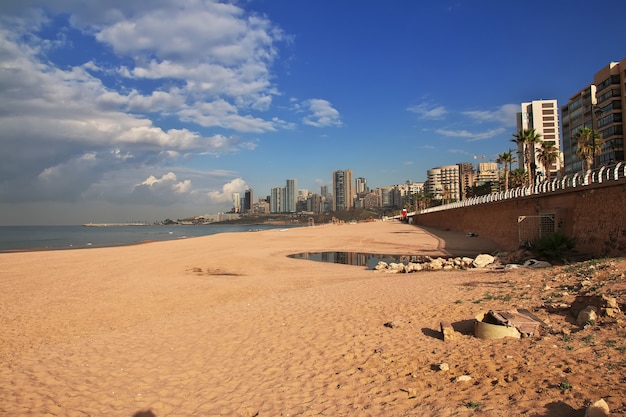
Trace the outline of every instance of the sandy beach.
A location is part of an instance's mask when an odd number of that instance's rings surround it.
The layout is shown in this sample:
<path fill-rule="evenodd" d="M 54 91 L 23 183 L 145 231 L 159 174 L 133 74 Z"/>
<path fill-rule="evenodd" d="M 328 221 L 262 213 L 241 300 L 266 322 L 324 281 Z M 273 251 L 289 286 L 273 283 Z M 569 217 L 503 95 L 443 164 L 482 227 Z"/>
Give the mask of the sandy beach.
<path fill-rule="evenodd" d="M 626 332 L 623 312 L 582 329 L 566 311 L 544 309 L 546 301 L 571 302 L 585 279 L 591 282 L 597 292 L 612 295 L 624 304 L 624 261 L 619 259 L 534 270 L 481 269 L 390 274 L 355 266 L 288 258 L 289 254 L 310 251 L 344 251 L 449 256 L 495 253 L 498 247 L 485 238 L 424 229 L 397 222 L 375 222 L 215 235 L 171 242 L 158 242 L 126 247 L 0 254 L 0 416 L 132 416 L 137 413 L 158 417 L 177 416 L 583 416 L 588 403 L 604 398 L 614 416 L 626 416 Z M 501 308 L 527 308 L 550 327 L 535 338 L 480 340 L 471 333 L 475 314 Z M 458 331 L 453 340 L 442 340 L 440 322 L 447 321 Z"/>

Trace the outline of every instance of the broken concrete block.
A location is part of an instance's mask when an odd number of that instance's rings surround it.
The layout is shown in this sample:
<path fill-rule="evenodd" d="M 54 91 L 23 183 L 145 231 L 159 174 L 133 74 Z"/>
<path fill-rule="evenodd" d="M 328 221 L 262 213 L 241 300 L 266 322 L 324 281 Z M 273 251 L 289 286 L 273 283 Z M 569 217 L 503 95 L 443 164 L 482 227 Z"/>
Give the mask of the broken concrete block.
<path fill-rule="evenodd" d="M 450 323 L 446 322 L 441 322 L 440 325 L 441 332 L 443 337 L 443 340 L 446 341 L 454 340 L 455 336 L 455 332 L 453 328 Z"/>

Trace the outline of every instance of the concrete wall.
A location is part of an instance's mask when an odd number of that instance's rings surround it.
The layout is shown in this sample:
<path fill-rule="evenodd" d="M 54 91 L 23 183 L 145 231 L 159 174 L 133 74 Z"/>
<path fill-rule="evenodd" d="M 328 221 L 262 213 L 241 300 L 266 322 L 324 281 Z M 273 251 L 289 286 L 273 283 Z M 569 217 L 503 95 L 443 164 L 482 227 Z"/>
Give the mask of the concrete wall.
<path fill-rule="evenodd" d="M 418 215 L 413 218 L 414 224 L 467 233 L 472 232 L 492 240 L 504 250 L 510 251 L 519 248 L 519 216 L 535 216 L 543 214 L 554 214 L 557 229 L 562 230 L 566 235 L 575 239 L 577 251 L 598 257 L 626 255 L 626 180 L 619 180 L 551 193 L 508 200 Z"/>

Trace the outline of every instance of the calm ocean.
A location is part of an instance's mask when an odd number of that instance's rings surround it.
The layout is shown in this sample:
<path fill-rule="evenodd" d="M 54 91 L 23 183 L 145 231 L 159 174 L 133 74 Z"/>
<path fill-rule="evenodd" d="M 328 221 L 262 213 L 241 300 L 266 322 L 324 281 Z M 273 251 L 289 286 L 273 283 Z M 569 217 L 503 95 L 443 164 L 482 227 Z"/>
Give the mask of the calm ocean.
<path fill-rule="evenodd" d="M 272 229 L 282 229 L 290 226 L 260 225 L 221 225 L 187 226 L 177 225 L 175 226 L 118 226 L 98 227 L 76 226 L 0 226 L 0 252 L 19 251 L 69 249 L 119 246 L 130 245 L 150 241 L 161 241 L 172 240 L 230 232 L 245 232 Z"/>

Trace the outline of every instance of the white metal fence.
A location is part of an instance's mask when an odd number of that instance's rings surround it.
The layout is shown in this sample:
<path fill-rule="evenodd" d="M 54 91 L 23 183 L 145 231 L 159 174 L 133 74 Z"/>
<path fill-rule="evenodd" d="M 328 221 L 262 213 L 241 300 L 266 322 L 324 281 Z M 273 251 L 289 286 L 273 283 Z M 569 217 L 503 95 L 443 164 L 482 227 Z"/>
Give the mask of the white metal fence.
<path fill-rule="evenodd" d="M 562 190 L 572 189 L 586 186 L 592 184 L 597 184 L 626 178 L 626 163 L 622 162 L 611 166 L 604 166 L 596 170 L 583 173 L 581 172 L 574 175 L 548 181 L 541 182 L 533 186 L 521 187 L 477 197 L 475 197 L 439 206 L 432 207 L 421 210 L 419 213 L 427 213 L 456 208 L 472 206 L 485 203 L 501 201 L 515 198 L 540 194 L 544 194 Z M 410 213 L 407 215 L 411 216 L 416 213 Z"/>

